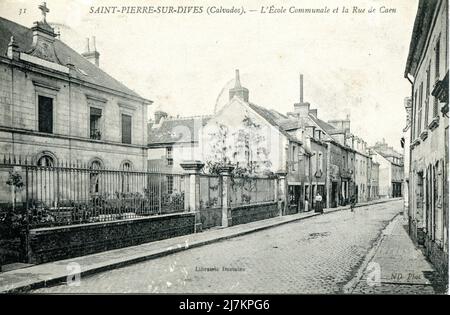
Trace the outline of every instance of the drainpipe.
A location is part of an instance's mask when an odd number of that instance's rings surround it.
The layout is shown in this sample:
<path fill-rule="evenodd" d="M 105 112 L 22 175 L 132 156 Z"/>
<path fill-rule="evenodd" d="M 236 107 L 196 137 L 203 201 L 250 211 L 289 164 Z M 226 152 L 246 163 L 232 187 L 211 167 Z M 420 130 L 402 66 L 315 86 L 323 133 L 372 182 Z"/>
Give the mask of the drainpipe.
<path fill-rule="evenodd" d="M 415 117 L 415 111 L 414 88 L 414 83 L 405 72 L 405 78 L 410 82 L 411 86 L 411 101 L 412 105 L 410 121 L 410 143 L 413 139 L 413 124 Z M 410 201 L 413 199 L 415 200 L 415 197 L 412 195 L 416 192 L 412 189 L 407 189 L 409 190 L 408 197 L 409 198 L 408 202 L 409 206 L 408 213 L 408 234 L 411 235 L 411 227 L 412 229 L 411 223 L 412 213 L 411 209 L 415 203 Z M 412 169 L 411 165 L 412 157 L 412 148 L 408 143 L 409 149 L 409 159 L 408 163 L 409 171 L 409 180 L 408 184 L 411 184 L 415 182 L 415 178 L 412 175 Z M 415 224 L 417 230 L 417 223 L 416 225 Z"/>
<path fill-rule="evenodd" d="M 330 208 L 331 194 L 331 186 L 330 169 L 330 165 L 331 161 L 330 156 L 331 156 L 330 147 L 330 143 L 326 143 L 327 147 L 327 154 L 326 177 L 326 208 Z"/>

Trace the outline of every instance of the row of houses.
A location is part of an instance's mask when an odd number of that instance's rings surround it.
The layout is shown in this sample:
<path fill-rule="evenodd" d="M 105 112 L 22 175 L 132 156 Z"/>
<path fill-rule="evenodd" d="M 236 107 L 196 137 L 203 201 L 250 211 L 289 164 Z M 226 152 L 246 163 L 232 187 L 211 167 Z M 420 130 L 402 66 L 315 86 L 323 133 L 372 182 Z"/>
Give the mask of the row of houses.
<path fill-rule="evenodd" d="M 229 90 L 229 103 L 211 116 L 174 118 L 158 110 L 153 120 L 148 124 L 148 108 L 152 103 L 103 71 L 94 37 L 86 42 L 86 51 L 80 54 L 62 42 L 46 19 L 49 9 L 44 4 L 38 7 L 42 12 L 42 19 L 29 28 L 0 17 L 0 150 L 3 154 L 24 156 L 33 165 L 50 166 L 69 161 L 85 165 L 87 169 L 152 170 L 174 173 L 181 172 L 180 163 L 187 160 L 199 160 L 206 164 L 204 172 L 213 172 L 218 165 L 233 164 L 240 171 L 258 175 L 285 174 L 288 183 L 289 207 L 291 212 L 304 211 L 313 201 L 313 196 L 318 192 L 323 196 L 327 207 L 335 207 L 348 203 L 352 194 L 361 202 L 382 196 L 395 197 L 402 194 L 401 181 L 397 176 L 397 167 L 402 168 L 402 156 L 384 144 L 369 148 L 366 142 L 351 132 L 349 118 L 324 122 L 320 119 L 317 109 L 303 99 L 303 76 L 300 85 L 300 102 L 293 104 L 293 111 L 284 114 L 256 105 L 250 101 L 249 90 L 242 86 L 237 70 L 234 88 Z M 1 198 L 8 199 L 10 192 L 1 191 Z M 7 174 L 2 172 L 0 180 L 5 183 Z M 98 188 L 94 182 L 93 193 Z"/>
<path fill-rule="evenodd" d="M 87 39 L 84 53 L 78 53 L 63 42 L 46 18 L 49 10 L 44 2 L 40 7 L 42 19 L 29 28 L 0 17 L 0 218 L 7 235 L 2 233 L 0 261 L 37 263 L 95 253 L 101 248 L 106 250 L 200 231 L 204 228 L 241 224 L 285 214 L 307 211 L 314 205 L 314 196 L 319 192 L 328 208 L 347 204 L 352 196 L 359 202 L 385 197 L 396 197 L 402 195 L 402 156 L 382 141 L 370 148 L 365 141 L 351 132 L 350 119 L 323 121 L 316 108 L 303 100 L 303 76 L 300 77 L 300 99 L 287 114 L 251 103 L 249 90 L 241 85 L 238 70 L 227 104 L 210 116 L 173 118 L 163 111 L 156 111 L 153 120 L 148 120 L 148 109 L 153 103 L 109 75 L 101 68 L 100 55 L 94 38 Z M 6 223 L 24 215 L 27 234 L 18 240 L 18 232 Z M 81 224 L 99 223 L 86 230 Z M 128 224 L 140 227 L 128 229 Z M 232 175 L 251 175 L 238 177 Z"/>
<path fill-rule="evenodd" d="M 180 163 L 185 160 L 198 160 L 206 163 L 205 172 L 214 172 L 215 166 L 230 164 L 235 165 L 239 169 L 253 175 L 285 174 L 287 181 L 288 205 L 289 213 L 304 211 L 309 207 L 314 205 L 314 196 L 320 192 L 327 208 L 348 204 L 351 196 L 355 196 L 357 202 L 363 202 L 381 197 L 402 197 L 403 169 L 403 156 L 384 142 L 377 143 L 372 147 L 368 147 L 365 141 L 351 132 L 349 116 L 341 120 L 330 120 L 326 122 L 319 117 L 317 109 L 303 99 L 303 75 L 300 75 L 300 99 L 298 103 L 293 104 L 293 111 L 283 114 L 273 109 L 267 109 L 251 102 L 249 90 L 241 85 L 239 70 L 236 70 L 234 87 L 229 90 L 229 102 L 212 115 L 195 117 L 172 117 L 161 111 L 155 111 L 154 120 L 148 124 L 148 161 L 150 169 L 160 169 L 166 172 L 176 172 L 181 171 Z"/>
<path fill-rule="evenodd" d="M 405 209 L 408 219 L 411 238 L 419 245 L 423 247 L 430 260 L 443 275 L 448 275 L 448 241 L 449 231 L 448 210 L 449 206 L 448 181 L 448 164 L 449 158 L 448 145 L 449 141 L 448 94 L 449 83 L 448 46 L 449 41 L 448 26 L 448 0 L 420 0 L 413 28 L 407 61 L 404 76 L 411 84 L 411 95 L 405 99 L 404 107 L 407 115 L 403 138 L 405 158 Z"/>

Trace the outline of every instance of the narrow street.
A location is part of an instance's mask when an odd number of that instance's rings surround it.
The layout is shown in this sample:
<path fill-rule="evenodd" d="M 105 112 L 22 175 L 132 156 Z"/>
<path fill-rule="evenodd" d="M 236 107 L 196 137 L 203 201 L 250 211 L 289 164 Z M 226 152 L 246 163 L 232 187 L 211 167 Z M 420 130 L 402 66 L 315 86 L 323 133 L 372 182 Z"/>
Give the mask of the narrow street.
<path fill-rule="evenodd" d="M 33 291 L 37 293 L 75 293 L 79 292 L 100 293 L 231 293 L 343 293 L 344 286 L 356 276 L 358 269 L 373 246 L 381 232 L 400 211 L 402 206 L 401 200 L 354 209 L 354 214 L 347 210 L 324 215 L 231 239 L 126 267 L 82 278 L 79 286 L 70 286 L 63 284 Z"/>

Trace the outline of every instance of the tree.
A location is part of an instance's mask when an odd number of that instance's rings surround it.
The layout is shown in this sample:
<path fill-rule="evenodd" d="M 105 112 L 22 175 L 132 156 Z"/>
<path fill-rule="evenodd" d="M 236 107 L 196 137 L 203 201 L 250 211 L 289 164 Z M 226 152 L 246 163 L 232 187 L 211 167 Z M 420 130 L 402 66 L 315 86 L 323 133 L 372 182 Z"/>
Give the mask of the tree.
<path fill-rule="evenodd" d="M 7 185 L 11 186 L 13 207 L 12 206 L 13 213 L 15 210 L 16 200 L 16 196 L 18 192 L 19 192 L 23 189 L 24 185 L 23 180 L 21 174 L 16 171 L 12 170 L 10 170 L 8 179 L 6 182 Z"/>

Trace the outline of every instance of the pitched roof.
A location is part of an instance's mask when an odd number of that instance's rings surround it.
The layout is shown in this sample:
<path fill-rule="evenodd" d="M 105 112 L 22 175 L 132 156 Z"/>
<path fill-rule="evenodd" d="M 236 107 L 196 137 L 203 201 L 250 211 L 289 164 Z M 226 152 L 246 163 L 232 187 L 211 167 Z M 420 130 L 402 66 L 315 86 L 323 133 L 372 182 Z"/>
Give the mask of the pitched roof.
<path fill-rule="evenodd" d="M 322 129 L 326 132 L 328 133 L 336 131 L 335 130 L 335 128 L 333 126 L 326 122 L 318 118 L 313 115 L 309 114 L 308 117 Z"/>
<path fill-rule="evenodd" d="M 433 21 L 433 13 L 437 5 L 438 1 L 434 0 L 420 0 L 418 6 L 417 13 L 415 19 L 410 43 L 408 56 L 404 74 L 405 78 L 409 74 L 414 76 L 420 61 L 421 56 L 426 42 L 429 31 Z"/>
<path fill-rule="evenodd" d="M 301 128 L 303 126 L 302 121 L 301 121 L 297 119 L 288 118 L 280 121 L 279 122 L 281 126 L 284 130 L 292 130 Z"/>
<path fill-rule="evenodd" d="M 301 142 L 300 140 L 293 136 L 288 133 L 282 126 L 282 121 L 288 119 L 288 117 L 274 110 L 270 110 L 252 103 L 247 103 L 249 107 L 255 111 L 255 112 L 261 116 L 270 124 L 276 128 L 285 136 L 289 139 L 297 142 Z"/>
<path fill-rule="evenodd" d="M 200 128 L 204 126 L 211 118 L 210 116 L 201 116 L 196 117 L 167 118 L 165 118 L 159 124 L 151 123 L 148 124 L 148 145 L 151 146 L 165 144 L 171 144 L 177 142 L 183 143 L 190 142 L 197 142 L 199 139 Z"/>
<path fill-rule="evenodd" d="M 71 48 L 59 39 L 55 38 L 54 45 L 56 56 L 60 64 L 66 66 L 69 60 L 76 68 L 79 75 L 78 78 L 83 81 L 121 92 L 134 97 L 143 98 L 135 92 L 127 87 L 122 83 L 112 77 Z M 0 17 L 0 56 L 6 56 L 10 38 L 13 36 L 15 41 L 18 45 L 18 51 L 26 53 L 32 49 L 33 34 L 32 30 L 26 27 L 6 19 Z"/>

